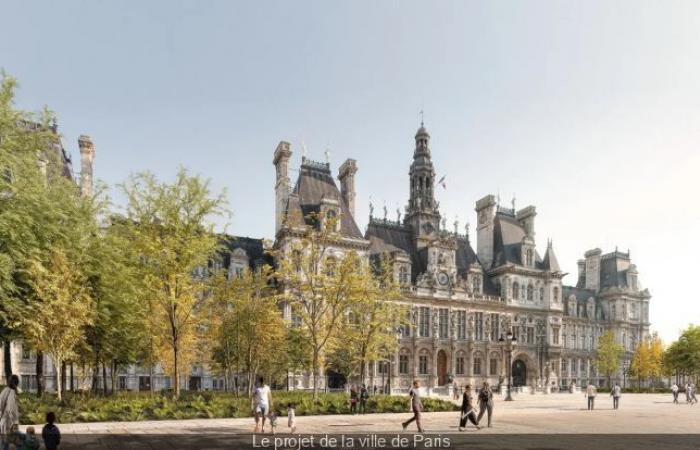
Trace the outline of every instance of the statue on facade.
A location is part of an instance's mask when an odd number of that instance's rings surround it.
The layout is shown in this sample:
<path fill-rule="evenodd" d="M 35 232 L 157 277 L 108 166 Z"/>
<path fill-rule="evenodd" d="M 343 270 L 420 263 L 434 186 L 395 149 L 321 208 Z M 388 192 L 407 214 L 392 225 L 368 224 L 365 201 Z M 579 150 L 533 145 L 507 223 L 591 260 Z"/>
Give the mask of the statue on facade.
<path fill-rule="evenodd" d="M 369 212 L 370 220 L 373 217 L 374 207 L 372 202 L 370 199 L 369 206 Z"/>
<path fill-rule="evenodd" d="M 432 318 L 433 332 L 433 336 L 434 338 L 438 337 L 439 325 L 439 320 L 437 310 L 435 310 L 434 309 Z"/>

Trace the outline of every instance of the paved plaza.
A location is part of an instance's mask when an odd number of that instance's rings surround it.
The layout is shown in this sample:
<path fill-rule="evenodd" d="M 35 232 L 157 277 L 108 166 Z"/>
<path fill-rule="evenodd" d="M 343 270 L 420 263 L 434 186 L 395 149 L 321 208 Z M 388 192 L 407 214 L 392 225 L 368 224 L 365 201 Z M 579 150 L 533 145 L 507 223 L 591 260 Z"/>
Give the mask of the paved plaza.
<path fill-rule="evenodd" d="M 584 394 L 520 395 L 512 402 L 506 402 L 497 397 L 492 428 L 483 428 L 477 432 L 472 426 L 460 434 L 457 430 L 459 412 L 424 413 L 425 436 L 448 435 L 453 437 L 452 448 L 544 448 L 549 449 L 594 448 L 598 450 L 609 448 L 672 448 L 697 450 L 700 446 L 700 406 L 673 405 L 670 394 L 627 394 L 622 396 L 620 410 L 612 410 L 612 399 L 606 394 L 600 394 L 596 400 L 596 410 L 587 412 Z M 208 419 L 165 421 L 60 424 L 67 446 L 83 443 L 92 436 L 98 436 L 101 443 L 118 441 L 119 445 L 77 445 L 73 448 L 196 448 L 189 445 L 177 446 L 186 442 L 205 442 L 210 438 L 219 445 L 210 443 L 198 448 L 253 448 L 252 418 L 239 419 Z M 362 434 L 369 433 L 411 436 L 411 430 L 403 433 L 400 423 L 411 416 L 408 412 L 395 414 L 304 416 L 297 418 L 298 433 L 319 435 Z M 161 437 L 170 444 L 163 447 L 143 446 L 138 443 L 138 436 Z M 616 445 L 620 437 L 566 436 L 571 434 L 622 435 L 638 435 L 625 437 L 624 444 Z M 281 418 L 278 433 L 286 433 L 286 418 Z M 523 438 L 533 446 L 522 447 Z M 680 439 L 676 446 L 668 439 Z M 675 435 L 663 437 L 653 436 L 658 434 Z M 105 440 L 104 436 L 111 436 L 113 441 Z M 532 436 L 525 439 L 522 435 Z"/>

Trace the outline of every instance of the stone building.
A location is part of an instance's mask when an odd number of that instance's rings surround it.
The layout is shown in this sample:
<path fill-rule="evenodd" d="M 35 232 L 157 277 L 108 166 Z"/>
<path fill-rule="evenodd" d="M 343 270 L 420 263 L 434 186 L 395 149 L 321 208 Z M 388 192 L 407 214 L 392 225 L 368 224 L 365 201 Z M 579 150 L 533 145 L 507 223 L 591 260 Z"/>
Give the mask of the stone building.
<path fill-rule="evenodd" d="M 404 211 L 397 211 L 395 220 L 389 218 L 385 207 L 383 217 L 375 217 L 372 205 L 366 232 L 361 235 L 355 214 L 354 176 L 357 170 L 357 162 L 350 158 L 341 165 L 338 176 L 340 189 L 335 185 L 329 163 L 319 163 L 303 158 L 296 183 L 291 189 L 288 173 L 291 152 L 289 143 L 281 142 L 275 152 L 273 161 L 276 168 L 276 247 L 288 248 L 309 212 L 340 215 L 339 238 L 332 251 L 341 255 L 351 249 L 368 258 L 379 255 L 389 256 L 404 294 L 402 301 L 411 306 L 410 326 L 400 328 L 398 350 L 390 359 L 369 363 L 365 384 L 405 391 L 415 378 L 432 391 L 446 393 L 454 380 L 460 385 L 487 382 L 505 387 L 510 360 L 513 385 L 523 390 L 549 390 L 590 383 L 602 385 L 606 379 L 595 370 L 595 350 L 599 337 L 610 329 L 626 350 L 622 366 L 627 367 L 637 342 L 649 334 L 649 292 L 640 288 L 636 267 L 631 263 L 629 254 L 616 251 L 604 255 L 600 249 L 589 250 L 578 263 L 579 273 L 575 286 L 567 286 L 552 243 L 548 241 L 542 255 L 536 247 L 535 205 L 518 209 L 501 205 L 493 195 L 487 195 L 474 203 L 477 219 L 475 242 L 468 225 L 461 229 L 456 221 L 449 230 L 435 197 L 436 174 L 431 158 L 430 135 L 422 123 L 415 136 L 415 147 L 409 171 L 408 203 Z M 298 388 L 310 387 L 311 379 L 302 376 L 293 383 Z M 328 380 L 329 387 L 339 383 L 330 372 Z M 622 369 L 615 378 L 622 382 Z"/>

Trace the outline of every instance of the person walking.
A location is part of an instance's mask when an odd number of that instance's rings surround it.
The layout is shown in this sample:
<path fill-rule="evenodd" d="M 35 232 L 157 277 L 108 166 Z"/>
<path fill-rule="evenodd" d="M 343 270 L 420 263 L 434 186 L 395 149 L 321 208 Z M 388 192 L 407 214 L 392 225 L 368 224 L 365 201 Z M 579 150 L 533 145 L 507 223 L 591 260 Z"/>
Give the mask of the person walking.
<path fill-rule="evenodd" d="M 357 413 L 358 393 L 356 386 L 356 385 L 353 384 L 350 389 L 350 413 L 354 415 L 355 414 Z"/>
<path fill-rule="evenodd" d="M 587 398 L 588 410 L 593 410 L 594 408 L 594 401 L 597 393 L 597 389 L 596 388 L 593 384 L 589 384 L 586 389 L 586 393 L 585 395 Z"/>
<path fill-rule="evenodd" d="M 671 389 L 673 397 L 673 402 L 674 404 L 678 404 L 678 400 L 679 388 L 677 384 L 675 382 L 671 387 Z"/>
<path fill-rule="evenodd" d="M 367 402 L 369 398 L 369 392 L 365 384 L 363 383 L 360 390 L 359 397 L 359 410 L 360 414 L 366 414 Z"/>
<path fill-rule="evenodd" d="M 691 392 L 690 383 L 686 381 L 685 388 L 686 404 L 690 404 L 691 400 Z"/>
<path fill-rule="evenodd" d="M 480 422 L 485 412 L 487 413 L 487 426 L 490 427 L 492 426 L 493 398 L 492 392 L 488 383 L 484 382 L 482 387 L 479 391 L 478 395 L 479 413 L 477 418 L 477 422 Z"/>
<path fill-rule="evenodd" d="M 264 379 L 262 376 L 258 378 L 258 385 L 255 389 L 252 401 L 252 405 L 255 419 L 255 433 L 265 431 L 265 423 L 267 415 L 270 413 L 272 406 L 272 398 L 271 391 L 268 385 L 264 383 Z M 261 429 L 259 426 L 261 422 Z"/>
<path fill-rule="evenodd" d="M 419 381 L 414 379 L 413 383 L 413 387 L 409 391 L 410 407 L 413 413 L 413 417 L 406 421 L 402 423 L 402 427 L 405 432 L 408 426 L 411 422 L 415 421 L 419 432 L 420 433 L 424 432 L 421 423 L 421 414 L 423 407 L 422 403 L 420 399 L 419 386 Z"/>
<path fill-rule="evenodd" d="M 690 395 L 689 393 L 690 400 L 690 404 L 693 405 L 698 403 L 698 401 L 696 397 L 696 387 L 694 383 L 691 383 L 689 389 L 690 387 Z"/>
<path fill-rule="evenodd" d="M 19 408 L 18 404 L 17 391 L 19 383 L 19 377 L 16 375 L 11 375 L 7 386 L 0 393 L 0 443 L 3 450 L 8 449 L 9 443 L 6 439 L 13 426 L 19 424 Z"/>
<path fill-rule="evenodd" d="M 472 403 L 472 397 L 471 386 L 467 385 L 464 390 L 460 412 L 461 412 L 459 426 L 459 431 L 464 431 L 467 421 L 471 421 L 478 431 L 480 428 L 477 417 L 476 411 Z"/>
<path fill-rule="evenodd" d="M 619 402 L 621 394 L 621 389 L 618 383 L 616 383 L 611 390 L 610 396 L 611 395 L 613 399 L 613 407 L 616 411 L 619 407 Z"/>
<path fill-rule="evenodd" d="M 459 388 L 457 382 L 455 381 L 457 380 L 453 381 L 453 399 L 455 400 L 459 400 Z"/>

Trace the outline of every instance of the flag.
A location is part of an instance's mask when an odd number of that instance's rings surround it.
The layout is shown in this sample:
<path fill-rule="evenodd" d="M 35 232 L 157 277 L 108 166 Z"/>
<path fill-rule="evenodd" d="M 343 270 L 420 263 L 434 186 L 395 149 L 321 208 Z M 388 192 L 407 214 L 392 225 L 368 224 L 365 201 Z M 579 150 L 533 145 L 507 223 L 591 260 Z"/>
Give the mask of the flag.
<path fill-rule="evenodd" d="M 442 177 L 438 182 L 439 185 L 442 186 L 446 191 L 446 183 L 445 178 L 446 180 L 446 176 L 447 175 L 443 176 Z"/>

